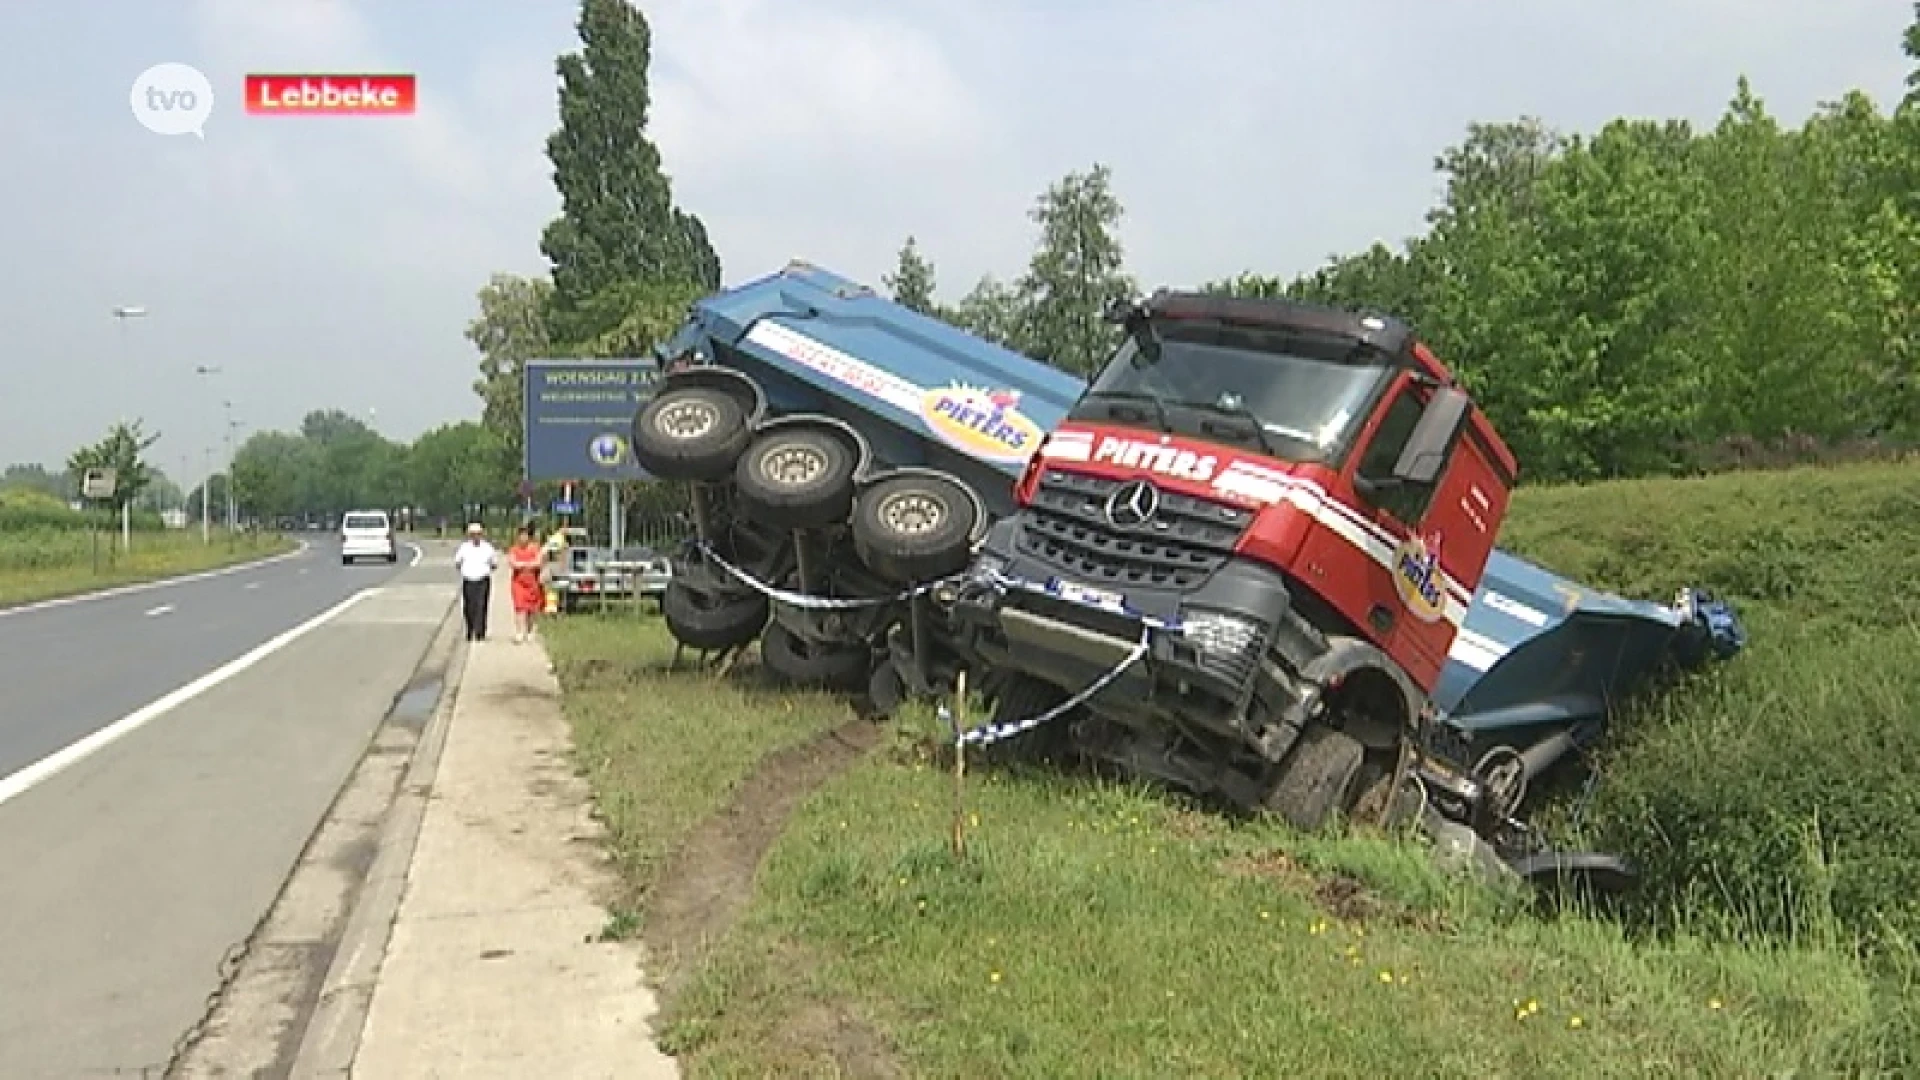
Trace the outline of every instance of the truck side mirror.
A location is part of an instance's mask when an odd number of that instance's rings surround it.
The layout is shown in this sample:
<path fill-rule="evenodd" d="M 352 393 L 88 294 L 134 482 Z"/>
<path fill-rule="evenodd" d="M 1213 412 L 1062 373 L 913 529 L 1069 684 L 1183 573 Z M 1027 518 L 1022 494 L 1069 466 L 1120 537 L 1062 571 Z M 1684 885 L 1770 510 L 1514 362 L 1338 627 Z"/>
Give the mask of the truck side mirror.
<path fill-rule="evenodd" d="M 1448 387 L 1436 390 L 1429 401 L 1394 466 L 1391 475 L 1396 482 L 1413 485 L 1427 485 L 1435 482 L 1446 459 L 1447 451 L 1459 433 L 1471 404 L 1470 399 L 1463 390 Z"/>

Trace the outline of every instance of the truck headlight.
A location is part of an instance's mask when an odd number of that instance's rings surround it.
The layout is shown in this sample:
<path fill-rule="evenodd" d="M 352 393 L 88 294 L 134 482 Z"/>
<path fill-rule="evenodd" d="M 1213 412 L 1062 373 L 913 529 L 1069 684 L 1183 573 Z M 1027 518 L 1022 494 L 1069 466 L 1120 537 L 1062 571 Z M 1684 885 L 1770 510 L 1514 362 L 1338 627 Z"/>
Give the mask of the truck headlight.
<path fill-rule="evenodd" d="M 1182 615 L 1181 629 L 1184 636 L 1201 650 L 1208 653 L 1237 654 L 1249 651 L 1260 636 L 1260 626 L 1251 620 L 1240 616 L 1208 611 L 1190 611 Z"/>

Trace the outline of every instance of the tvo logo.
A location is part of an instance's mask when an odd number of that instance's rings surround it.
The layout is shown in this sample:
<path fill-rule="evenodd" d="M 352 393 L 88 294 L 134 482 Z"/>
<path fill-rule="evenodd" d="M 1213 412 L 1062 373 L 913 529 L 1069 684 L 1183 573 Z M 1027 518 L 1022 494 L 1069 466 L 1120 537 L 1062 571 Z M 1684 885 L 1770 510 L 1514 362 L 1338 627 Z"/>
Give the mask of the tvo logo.
<path fill-rule="evenodd" d="M 137 122 L 151 132 L 168 136 L 190 134 L 204 140 L 204 127 L 214 107 L 214 90 L 204 73 L 187 64 L 170 62 L 151 66 L 137 77 L 130 90 L 129 103 Z"/>

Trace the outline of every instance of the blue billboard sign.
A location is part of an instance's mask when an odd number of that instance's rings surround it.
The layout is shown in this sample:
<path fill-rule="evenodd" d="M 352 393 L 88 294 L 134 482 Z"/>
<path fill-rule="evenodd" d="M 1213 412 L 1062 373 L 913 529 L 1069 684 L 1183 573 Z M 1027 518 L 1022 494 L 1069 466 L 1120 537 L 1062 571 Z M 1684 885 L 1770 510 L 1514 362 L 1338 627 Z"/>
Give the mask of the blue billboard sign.
<path fill-rule="evenodd" d="M 629 444 L 632 420 L 649 395 L 659 369 L 651 359 L 537 359 L 526 362 L 524 386 L 524 476 L 533 481 L 650 480 L 650 476 L 635 463 Z"/>

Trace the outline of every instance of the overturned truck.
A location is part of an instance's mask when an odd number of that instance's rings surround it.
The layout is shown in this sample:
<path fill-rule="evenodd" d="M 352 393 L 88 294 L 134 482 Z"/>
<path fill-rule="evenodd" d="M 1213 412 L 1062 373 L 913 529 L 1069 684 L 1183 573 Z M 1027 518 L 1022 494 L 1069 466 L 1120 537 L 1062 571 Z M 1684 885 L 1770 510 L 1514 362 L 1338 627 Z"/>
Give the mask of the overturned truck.
<path fill-rule="evenodd" d="M 1608 855 L 1553 853 L 1528 834 L 1521 806 L 1542 775 L 1602 737 L 1610 710 L 1665 669 L 1732 654 L 1744 641 L 1732 612 L 1704 593 L 1684 589 L 1672 606 L 1628 600 L 1575 584 L 1494 547 L 1518 468 L 1510 451 L 1468 393 L 1408 326 L 1390 317 L 1293 303 L 1163 291 L 1110 312 L 1121 343 L 1090 384 L 899 305 L 819 268 L 797 265 L 702 301 L 660 353 L 665 374 L 633 423 L 635 457 L 658 478 L 689 482 L 697 531 L 661 604 L 672 634 L 691 647 L 722 650 L 759 638 L 764 665 L 793 682 L 861 693 L 884 713 L 909 696 L 943 696 L 963 669 L 992 702 L 992 721 L 962 739 L 1069 752 L 1312 828 L 1334 815 L 1372 814 L 1417 820 L 1450 849 L 1496 872 L 1556 880 L 1570 872 L 1617 887 L 1631 868 Z"/>

